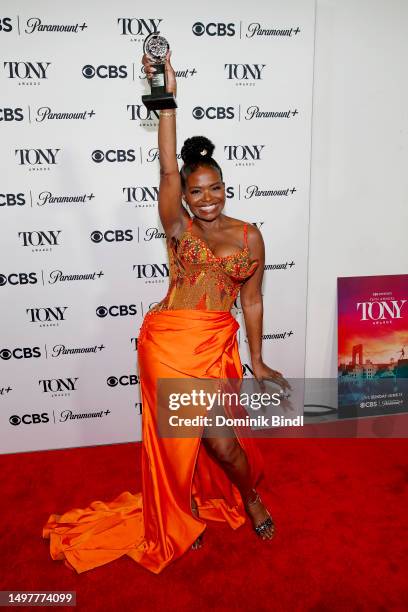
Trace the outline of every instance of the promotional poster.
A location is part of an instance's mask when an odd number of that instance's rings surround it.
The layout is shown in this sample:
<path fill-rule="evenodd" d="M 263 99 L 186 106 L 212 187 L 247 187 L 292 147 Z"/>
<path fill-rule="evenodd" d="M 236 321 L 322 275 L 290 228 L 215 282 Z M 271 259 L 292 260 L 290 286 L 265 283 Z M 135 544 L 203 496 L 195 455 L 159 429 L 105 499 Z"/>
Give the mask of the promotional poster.
<path fill-rule="evenodd" d="M 408 349 L 408 275 L 387 275 L 383 276 L 351 277 L 338 278 L 338 370 L 339 418 L 345 418 L 396 413 L 407 411 Z"/>

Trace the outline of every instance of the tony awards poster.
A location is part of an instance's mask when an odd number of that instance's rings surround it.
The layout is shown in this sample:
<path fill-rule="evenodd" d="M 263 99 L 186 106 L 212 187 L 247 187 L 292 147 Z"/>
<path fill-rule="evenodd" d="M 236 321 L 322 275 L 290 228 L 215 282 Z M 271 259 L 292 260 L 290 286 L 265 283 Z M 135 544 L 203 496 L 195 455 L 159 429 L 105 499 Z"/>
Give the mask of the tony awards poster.
<path fill-rule="evenodd" d="M 408 411 L 408 275 L 386 275 L 384 276 L 350 277 L 338 278 L 338 395 L 339 417 L 344 418 L 381 415 Z"/>

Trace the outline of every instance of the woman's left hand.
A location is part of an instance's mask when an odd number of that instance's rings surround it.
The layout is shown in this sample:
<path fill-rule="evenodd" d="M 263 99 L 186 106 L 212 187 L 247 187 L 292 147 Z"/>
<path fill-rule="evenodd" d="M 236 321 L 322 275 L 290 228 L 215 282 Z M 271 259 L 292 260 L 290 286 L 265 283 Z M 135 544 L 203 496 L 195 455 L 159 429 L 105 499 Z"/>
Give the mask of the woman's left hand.
<path fill-rule="evenodd" d="M 266 388 L 263 382 L 265 380 L 270 380 L 278 385 L 283 389 L 293 389 L 289 383 L 283 376 L 279 371 L 274 370 L 268 366 L 264 362 L 260 362 L 252 367 L 255 377 L 259 383 L 262 389 Z"/>

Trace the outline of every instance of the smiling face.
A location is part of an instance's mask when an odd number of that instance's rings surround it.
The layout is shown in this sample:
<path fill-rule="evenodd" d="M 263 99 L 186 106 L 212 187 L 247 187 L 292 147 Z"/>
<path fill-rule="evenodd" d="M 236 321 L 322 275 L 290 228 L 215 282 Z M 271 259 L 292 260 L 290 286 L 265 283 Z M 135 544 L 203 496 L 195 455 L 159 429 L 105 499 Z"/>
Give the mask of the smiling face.
<path fill-rule="evenodd" d="M 200 219 L 208 221 L 216 218 L 221 212 L 225 204 L 225 186 L 217 169 L 209 166 L 200 166 L 187 177 L 183 195 L 192 213 Z"/>

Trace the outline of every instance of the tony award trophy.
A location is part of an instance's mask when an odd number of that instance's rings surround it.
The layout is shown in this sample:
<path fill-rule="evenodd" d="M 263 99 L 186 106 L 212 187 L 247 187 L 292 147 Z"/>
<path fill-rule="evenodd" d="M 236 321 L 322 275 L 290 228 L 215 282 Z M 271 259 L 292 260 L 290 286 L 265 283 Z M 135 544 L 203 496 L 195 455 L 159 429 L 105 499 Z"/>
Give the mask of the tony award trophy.
<path fill-rule="evenodd" d="M 169 49 L 169 45 L 166 39 L 158 33 L 152 33 L 145 39 L 143 49 L 145 54 L 153 61 L 156 71 L 153 75 L 150 82 L 151 91 L 151 95 L 142 95 L 142 103 L 150 110 L 167 109 L 176 108 L 177 104 L 175 99 L 173 93 L 166 91 L 165 62 L 166 55 Z"/>

